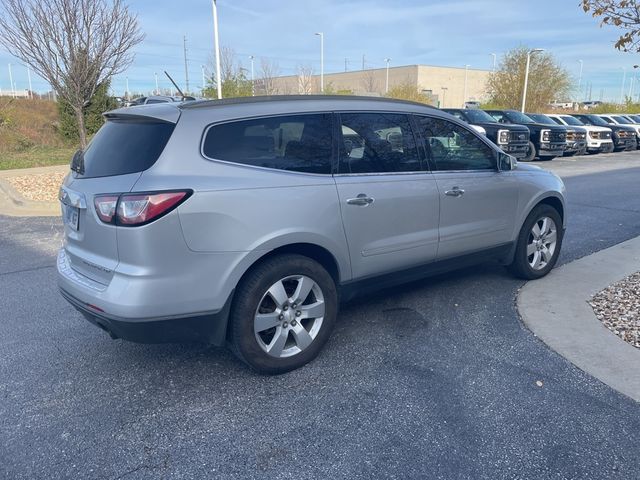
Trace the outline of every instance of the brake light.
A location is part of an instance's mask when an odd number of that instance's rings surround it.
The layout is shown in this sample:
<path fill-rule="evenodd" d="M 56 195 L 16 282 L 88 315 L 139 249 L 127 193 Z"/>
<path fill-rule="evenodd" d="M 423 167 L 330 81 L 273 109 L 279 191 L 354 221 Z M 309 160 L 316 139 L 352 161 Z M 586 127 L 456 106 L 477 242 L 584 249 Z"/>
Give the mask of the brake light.
<path fill-rule="evenodd" d="M 118 195 L 101 195 L 95 197 L 94 202 L 95 209 L 98 216 L 103 222 L 108 223 L 113 223 L 118 199 Z"/>
<path fill-rule="evenodd" d="M 191 195 L 192 191 L 188 190 L 180 191 L 140 193 L 115 195 L 111 194 L 95 196 L 94 203 L 98 217 L 104 222 L 124 226 L 140 226 L 151 222 L 170 212 Z"/>

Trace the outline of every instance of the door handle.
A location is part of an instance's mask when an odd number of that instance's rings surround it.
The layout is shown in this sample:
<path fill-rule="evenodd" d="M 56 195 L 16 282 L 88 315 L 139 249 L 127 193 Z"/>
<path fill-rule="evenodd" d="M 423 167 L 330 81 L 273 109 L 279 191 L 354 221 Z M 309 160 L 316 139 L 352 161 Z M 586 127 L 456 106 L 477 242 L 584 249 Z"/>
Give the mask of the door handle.
<path fill-rule="evenodd" d="M 356 198 L 351 198 L 346 200 L 346 203 L 352 205 L 363 206 L 367 206 L 373 203 L 374 202 L 374 198 L 369 197 L 365 194 L 361 193 L 362 194 L 358 194 Z"/>
<path fill-rule="evenodd" d="M 458 197 L 462 196 L 465 192 L 465 190 L 458 188 L 460 187 L 455 186 L 452 190 L 449 190 L 445 191 L 445 195 L 449 196 Z"/>

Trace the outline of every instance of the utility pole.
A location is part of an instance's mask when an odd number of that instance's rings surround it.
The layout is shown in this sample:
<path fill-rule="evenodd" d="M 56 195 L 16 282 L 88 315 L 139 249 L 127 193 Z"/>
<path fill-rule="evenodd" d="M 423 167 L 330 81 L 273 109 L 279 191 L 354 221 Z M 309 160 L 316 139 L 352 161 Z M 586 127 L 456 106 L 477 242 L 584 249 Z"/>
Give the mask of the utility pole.
<path fill-rule="evenodd" d="M 187 54 L 187 49 L 186 45 L 187 39 L 185 34 L 183 37 L 184 64 L 185 68 L 185 77 L 186 87 L 185 94 L 189 95 L 188 94 L 190 90 L 189 87 L 188 65 Z"/>
<path fill-rule="evenodd" d="M 32 83 L 31 78 L 30 72 L 30 68 L 28 65 L 27 67 L 28 80 L 29 90 L 29 98 L 33 99 Z"/>
<path fill-rule="evenodd" d="M 16 97 L 15 86 L 13 82 L 12 71 L 11 65 L 9 62 L 8 67 L 9 74 L 11 93 L 12 91 L 12 98 L 14 98 Z"/>
<path fill-rule="evenodd" d="M 497 55 L 498 54 L 494 53 L 489 54 L 493 57 L 492 71 L 495 72 L 496 70 L 497 59 Z"/>
<path fill-rule="evenodd" d="M 156 73 L 154 73 L 155 79 L 155 94 L 158 95 L 160 94 L 159 89 L 158 78 L 158 74 Z"/>
<path fill-rule="evenodd" d="M 348 70 L 348 66 L 347 68 L 348 63 L 348 59 L 346 57 L 344 60 L 344 71 L 347 72 Z"/>
<path fill-rule="evenodd" d="M 621 105 L 624 104 L 624 88 L 626 81 L 626 67 L 622 67 L 623 71 L 623 75 L 621 91 L 620 102 Z"/>
<path fill-rule="evenodd" d="M 216 66 L 216 77 L 217 95 L 218 99 L 222 99 L 221 71 L 220 66 L 220 51 L 219 47 L 218 24 L 217 7 L 216 0 L 212 0 L 213 15 L 214 29 L 214 43 Z"/>
<path fill-rule="evenodd" d="M 125 95 L 127 100 L 131 99 L 130 98 L 129 89 L 129 80 L 127 75 L 126 80 L 126 95 Z"/>
<path fill-rule="evenodd" d="M 362 70 L 365 70 L 365 54 L 363 54 L 362 57 Z"/>
<path fill-rule="evenodd" d="M 201 64 L 202 85 L 202 90 L 204 91 L 206 87 L 206 81 L 205 70 L 205 66 Z"/>

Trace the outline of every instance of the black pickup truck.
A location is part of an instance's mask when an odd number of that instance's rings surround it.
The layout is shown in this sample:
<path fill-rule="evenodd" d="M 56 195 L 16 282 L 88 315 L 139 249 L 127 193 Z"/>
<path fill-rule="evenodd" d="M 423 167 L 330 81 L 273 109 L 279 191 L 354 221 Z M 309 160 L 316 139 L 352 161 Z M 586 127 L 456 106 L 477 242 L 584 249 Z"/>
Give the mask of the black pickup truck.
<path fill-rule="evenodd" d="M 524 126 L 499 123 L 492 117 L 483 110 L 475 109 L 442 109 L 446 112 L 469 124 L 484 127 L 488 138 L 505 152 L 519 159 L 524 159 L 527 155 L 529 145 L 529 129 Z"/>
<path fill-rule="evenodd" d="M 523 113 L 513 110 L 487 110 L 486 112 L 499 122 L 504 123 L 516 124 L 525 126 L 529 129 L 530 133 L 527 155 L 521 160 L 526 161 L 530 161 L 537 157 L 542 160 L 550 160 L 558 156 L 562 156 L 567 145 L 566 138 L 566 128 L 562 126 L 542 124 L 535 121 Z"/>
<path fill-rule="evenodd" d="M 566 130 L 566 140 L 567 144 L 564 152 L 564 156 L 581 155 L 585 154 L 587 149 L 587 131 L 584 127 L 563 125 Z M 527 116 L 539 123 L 550 125 L 559 125 L 553 119 L 544 114 L 530 113 L 526 113 Z"/>

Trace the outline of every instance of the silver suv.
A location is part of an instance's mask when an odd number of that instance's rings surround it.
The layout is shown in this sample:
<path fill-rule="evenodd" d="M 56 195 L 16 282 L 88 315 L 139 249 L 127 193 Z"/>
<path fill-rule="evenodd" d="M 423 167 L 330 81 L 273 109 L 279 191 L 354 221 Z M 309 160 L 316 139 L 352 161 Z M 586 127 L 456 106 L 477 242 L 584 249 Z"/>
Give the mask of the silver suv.
<path fill-rule="evenodd" d="M 411 102 L 358 97 L 290 96 L 158 104 L 115 110 L 104 114 L 107 121 L 84 152 L 77 152 L 60 192 L 66 236 L 56 264 L 61 294 L 90 321 L 115 337 L 139 342 L 198 341 L 230 346 L 239 358 L 260 373 L 281 373 L 301 366 L 313 359 L 325 343 L 337 318 L 339 303 L 362 293 L 488 259 L 498 259 L 521 278 L 532 279 L 548 274 L 559 256 L 565 221 L 564 183 L 555 175 L 532 165 L 521 165 L 467 125 L 440 110 Z"/>

